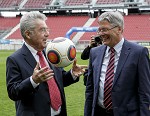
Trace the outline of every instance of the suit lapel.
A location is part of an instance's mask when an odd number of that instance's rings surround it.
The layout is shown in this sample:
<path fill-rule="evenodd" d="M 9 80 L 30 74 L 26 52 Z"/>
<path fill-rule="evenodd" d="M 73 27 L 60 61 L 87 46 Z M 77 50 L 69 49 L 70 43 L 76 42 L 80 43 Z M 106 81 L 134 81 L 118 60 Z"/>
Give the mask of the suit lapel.
<path fill-rule="evenodd" d="M 120 56 L 117 67 L 114 79 L 113 86 L 114 86 L 117 80 L 118 79 L 122 69 L 127 59 L 127 58 L 129 55 L 131 51 L 130 50 L 130 46 L 129 48 L 128 43 L 125 39 L 125 41 L 122 48 Z"/>
<path fill-rule="evenodd" d="M 97 63 L 96 67 L 96 71 L 97 75 L 96 73 L 97 77 L 96 76 L 97 81 L 96 79 L 97 85 L 99 85 L 99 79 L 100 81 L 99 77 L 100 78 L 101 71 L 103 60 L 105 53 L 107 47 L 105 46 L 104 45 L 102 49 L 99 50 L 101 51 L 96 52 L 98 57 L 97 58 L 96 63 Z"/>
<path fill-rule="evenodd" d="M 32 54 L 26 46 L 25 43 L 22 47 L 22 55 L 24 55 L 24 57 L 27 63 L 34 69 L 37 63 L 35 59 Z M 32 61 L 32 62 L 31 63 L 31 61 Z"/>

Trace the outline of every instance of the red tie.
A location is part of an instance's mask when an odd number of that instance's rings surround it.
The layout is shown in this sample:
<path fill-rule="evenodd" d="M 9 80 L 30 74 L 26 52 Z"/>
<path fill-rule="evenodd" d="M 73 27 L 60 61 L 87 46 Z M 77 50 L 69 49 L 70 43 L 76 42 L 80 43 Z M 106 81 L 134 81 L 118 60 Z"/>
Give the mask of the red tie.
<path fill-rule="evenodd" d="M 105 108 L 109 110 L 110 109 L 112 108 L 112 104 L 111 93 L 113 82 L 114 73 L 114 69 L 115 55 L 115 49 L 114 48 L 110 48 L 109 52 L 110 50 L 111 54 L 110 52 L 110 58 L 107 68 L 105 80 L 104 87 L 104 104 Z"/>
<path fill-rule="evenodd" d="M 62 103 L 61 99 L 60 92 L 54 78 L 51 78 L 51 79 L 47 81 L 49 89 L 50 98 L 51 102 L 51 106 L 54 110 L 58 111 L 58 110 Z M 37 55 L 39 55 L 39 60 L 41 67 L 42 68 L 46 66 L 47 66 L 45 61 L 44 58 L 44 57 L 41 51 L 39 51 L 38 50 Z"/>

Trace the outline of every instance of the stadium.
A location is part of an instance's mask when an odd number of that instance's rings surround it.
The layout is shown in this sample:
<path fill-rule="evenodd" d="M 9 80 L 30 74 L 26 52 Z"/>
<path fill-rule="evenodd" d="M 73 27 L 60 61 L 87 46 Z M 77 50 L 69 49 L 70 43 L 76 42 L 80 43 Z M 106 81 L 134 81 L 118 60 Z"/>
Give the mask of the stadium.
<path fill-rule="evenodd" d="M 116 10 L 120 11 L 124 15 L 125 23 L 125 29 L 123 34 L 126 39 L 148 47 L 150 46 L 150 35 L 148 31 L 150 27 L 150 7 L 149 9 L 150 4 L 150 0 L 35 0 L 1 0 L 0 3 L 0 49 L 18 49 L 22 43 L 23 40 L 20 34 L 19 26 L 19 22 L 20 18 L 25 12 L 34 11 L 39 11 L 45 13 L 48 18 L 47 24 L 50 28 L 50 34 L 49 38 L 50 40 L 57 37 L 66 37 L 66 36 L 74 42 L 76 46 L 78 51 L 82 51 L 89 43 L 90 36 L 96 34 L 96 29 L 94 28 L 98 26 L 97 21 L 98 15 L 105 11 L 112 10 Z M 73 31 L 68 35 L 67 35 L 69 31 Z M 9 47 L 6 45 L 9 44 Z"/>
<path fill-rule="evenodd" d="M 1 102 L 0 109 L 1 109 L 0 114 L 2 116 L 14 116 L 15 112 L 15 108 L 14 103 L 8 97 L 6 87 L 6 64 L 6 60 L 7 56 L 11 54 L 22 46 L 23 39 L 20 33 L 19 24 L 20 19 L 23 14 L 27 12 L 34 11 L 39 11 L 45 14 L 48 18 L 47 23 L 50 29 L 50 33 L 49 40 L 51 40 L 57 37 L 66 37 L 72 40 L 76 46 L 78 53 L 82 51 L 89 44 L 91 35 L 96 35 L 97 27 L 98 29 L 97 19 L 100 14 L 106 11 L 110 11 L 111 10 L 115 11 L 119 11 L 123 14 L 125 21 L 125 29 L 123 33 L 124 37 L 128 40 L 136 43 L 146 47 L 150 50 L 150 32 L 149 34 L 150 26 L 150 0 L 0 0 L 0 73 L 1 77 L 0 84 L 0 97 L 1 95 L 0 104 Z M 83 116 L 85 86 L 83 84 L 83 79 L 80 79 L 80 82 L 70 87 L 65 89 L 67 101 L 67 107 L 69 116 Z M 87 61 L 82 60 L 77 62 L 80 64 L 86 64 L 87 66 Z M 78 54 L 76 58 L 80 59 L 80 54 Z"/>

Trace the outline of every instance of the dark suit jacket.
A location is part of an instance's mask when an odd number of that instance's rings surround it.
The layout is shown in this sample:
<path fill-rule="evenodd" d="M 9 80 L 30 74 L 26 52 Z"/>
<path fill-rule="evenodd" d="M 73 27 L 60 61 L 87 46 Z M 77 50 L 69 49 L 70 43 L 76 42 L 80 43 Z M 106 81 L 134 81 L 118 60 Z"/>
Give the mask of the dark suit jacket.
<path fill-rule="evenodd" d="M 89 59 L 89 55 L 90 53 L 91 47 L 87 46 L 83 51 L 81 54 L 81 59 L 84 60 L 88 60 Z"/>
<path fill-rule="evenodd" d="M 112 102 L 113 106 L 114 116 L 150 116 L 150 68 L 148 50 L 145 48 L 136 44 L 129 42 L 125 40 L 122 49 L 118 63 L 114 79 L 112 91 Z M 91 49 L 89 65 L 88 79 L 86 89 L 86 98 L 85 105 L 84 116 L 94 116 L 95 112 L 95 109 L 97 105 L 98 99 L 99 85 L 100 77 L 100 73 L 104 56 L 106 50 L 106 46 L 102 44 L 102 46 Z"/>
<path fill-rule="evenodd" d="M 17 51 L 13 54 L 7 58 L 6 66 L 7 66 L 6 72 L 7 82 L 7 88 L 8 94 L 10 98 L 11 99 L 15 101 L 16 111 L 16 116 L 51 116 L 50 107 L 50 102 L 48 90 L 48 86 L 46 82 L 40 83 L 38 87 L 37 88 L 33 88 L 32 83 L 31 85 L 30 78 L 28 77 L 32 76 L 33 72 L 34 69 L 37 63 L 33 56 L 29 50 L 24 44 L 22 47 L 22 48 Z M 76 81 L 74 81 L 69 70 L 68 73 L 61 68 L 57 68 L 52 66 L 50 67 L 54 70 L 55 78 L 57 84 L 61 93 L 62 101 L 61 112 L 61 116 L 67 116 L 66 109 L 66 104 L 64 91 L 64 87 L 65 87 L 73 83 L 74 83 L 79 80 L 78 78 Z"/>

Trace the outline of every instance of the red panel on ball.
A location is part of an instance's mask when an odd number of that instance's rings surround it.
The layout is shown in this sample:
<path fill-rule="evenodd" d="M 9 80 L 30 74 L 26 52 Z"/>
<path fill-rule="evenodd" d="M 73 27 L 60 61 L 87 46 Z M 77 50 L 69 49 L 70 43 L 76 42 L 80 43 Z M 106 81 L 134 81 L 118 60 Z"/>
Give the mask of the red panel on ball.
<path fill-rule="evenodd" d="M 69 60 L 72 60 L 70 61 L 74 60 L 75 56 L 76 58 L 76 49 L 72 44 L 69 48 L 68 52 L 68 56 Z"/>
<path fill-rule="evenodd" d="M 53 64 L 58 64 L 60 61 L 60 57 L 58 53 L 56 51 L 52 50 L 48 52 L 47 57 L 48 55 L 48 60 Z"/>

